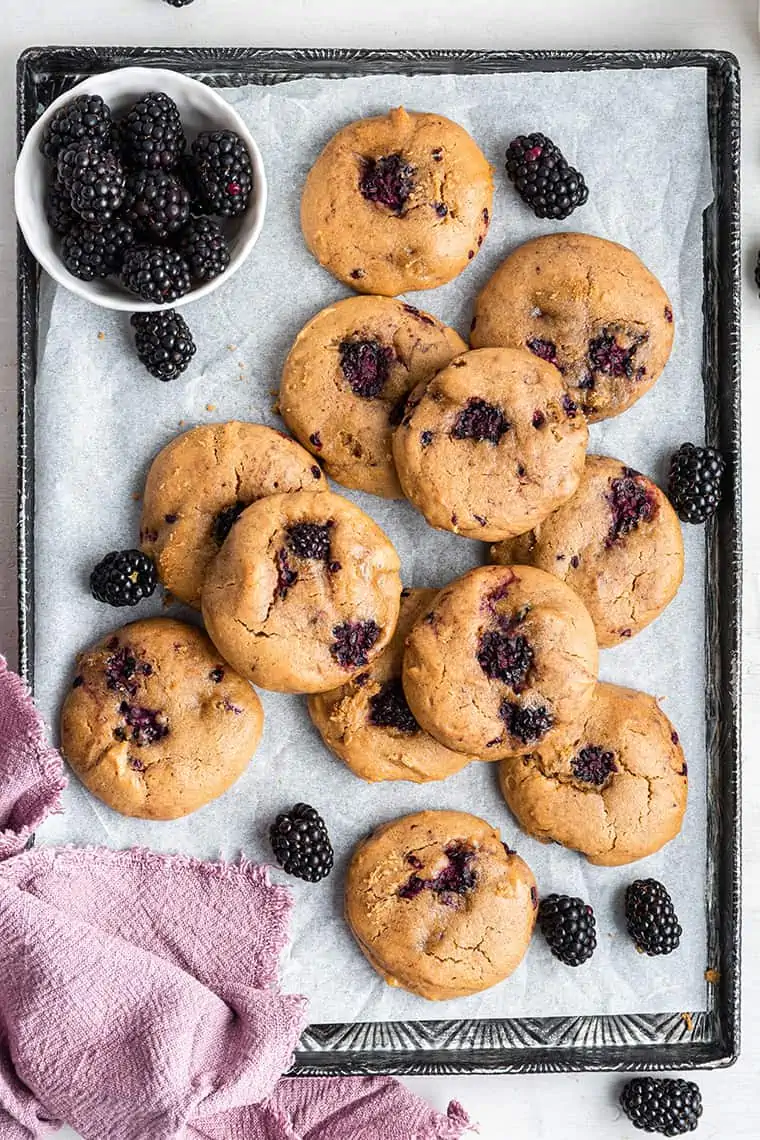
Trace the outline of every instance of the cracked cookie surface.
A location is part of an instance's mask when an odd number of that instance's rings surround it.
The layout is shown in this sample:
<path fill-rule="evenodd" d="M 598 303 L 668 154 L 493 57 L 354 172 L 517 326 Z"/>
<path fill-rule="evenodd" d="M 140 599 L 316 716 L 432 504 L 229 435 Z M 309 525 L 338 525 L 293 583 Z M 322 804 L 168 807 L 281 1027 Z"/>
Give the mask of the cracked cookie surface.
<path fill-rule="evenodd" d="M 556 842 L 582 852 L 594 864 L 613 866 L 629 863 L 654 853 L 679 834 L 686 808 L 688 784 L 687 767 L 678 734 L 652 695 L 606 683 L 599 684 L 587 716 L 559 743 L 539 747 L 530 754 L 504 761 L 499 770 L 500 783 L 506 802 L 522 828 L 536 839 Z"/>
<path fill-rule="evenodd" d="M 581 478 L 588 438 L 587 422 L 570 400 L 557 370 L 526 351 L 490 347 L 461 354 L 429 382 L 420 384 L 407 399 L 407 410 L 393 437 L 394 458 L 404 492 L 423 514 L 430 525 L 471 538 L 492 541 L 526 532 L 573 495 Z"/>
<path fill-rule="evenodd" d="M 593 619 L 600 647 L 610 647 L 624 642 L 654 621 L 674 598 L 683 579 L 684 551 L 681 525 L 667 497 L 652 481 L 614 458 L 589 455 L 579 488 L 571 499 L 530 532 L 495 545 L 491 552 L 494 561 L 501 564 L 530 564 L 551 573 L 567 583 L 580 595 Z"/>
<path fill-rule="evenodd" d="M 208 567 L 232 524 L 246 506 L 267 495 L 286 492 L 327 489 L 327 482 L 313 458 L 297 442 L 264 425 L 235 421 L 198 426 L 172 440 L 156 456 L 147 475 L 140 529 L 141 548 L 155 560 L 159 577 L 165 588 L 180 601 L 199 609 L 202 584 Z"/>
<path fill-rule="evenodd" d="M 399 986 L 430 1000 L 442 1000 L 480 992 L 504 980 L 518 967 L 526 951 L 534 928 L 538 899 L 535 880 L 528 866 L 502 843 L 499 832 L 483 820 L 465 813 L 449 811 L 424 811 L 395 820 L 379 828 L 355 850 L 348 871 L 345 890 L 345 915 L 358 944 L 374 969 L 392 986 Z"/>
<path fill-rule="evenodd" d="M 498 345 L 525 348 L 559 368 L 572 399 L 592 422 L 623 413 L 653 386 L 669 360 L 674 334 L 673 306 L 659 282 L 632 251 L 618 244 L 585 234 L 559 233 L 528 241 L 509 255 L 485 285 L 476 302 L 471 341 L 472 347 Z"/>
<path fill-rule="evenodd" d="M 398 623 L 392 640 L 369 666 L 340 688 L 308 698 L 309 712 L 326 745 L 357 775 L 368 781 L 401 780 L 420 782 L 443 779 L 461 770 L 474 758 L 447 748 L 418 725 L 407 704 L 401 683 L 402 662 L 406 637 L 417 618 L 425 611 L 438 591 L 431 589 L 403 590 Z"/>
<path fill-rule="evenodd" d="M 403 663 L 403 687 L 410 707 L 419 724 L 449 748 L 491 761 L 526 752 L 526 748 L 565 732 L 585 712 L 593 696 L 598 672 L 598 649 L 592 620 L 577 594 L 551 574 L 528 566 L 489 566 L 474 569 L 439 592 L 408 635 Z"/>
<path fill-rule="evenodd" d="M 468 347 L 457 333 L 434 317 L 400 301 L 385 297 L 355 297 L 342 300 L 319 312 L 298 335 L 285 363 L 279 394 L 280 412 L 291 431 L 324 465 L 329 476 L 346 486 L 391 498 L 404 497 L 395 470 L 391 444 L 393 428 L 402 414 L 407 395 L 420 381 L 427 380 Z"/>
<path fill-rule="evenodd" d="M 467 130 L 443 116 L 396 108 L 385 114 L 348 123 L 327 143 L 306 177 L 301 203 L 301 225 L 306 244 L 318 261 L 341 281 L 359 292 L 392 296 L 408 291 L 434 288 L 454 278 L 474 259 L 487 233 L 492 208 L 493 186 L 491 166 Z"/>
<path fill-rule="evenodd" d="M 202 594 L 202 612 L 209 635 L 222 653 L 242 674 L 265 689 L 305 693 L 326 691 L 344 683 L 375 658 L 392 637 L 398 616 L 401 588 L 398 554 L 378 525 L 351 502 L 332 492 L 301 492 L 263 498 L 242 512 L 208 572 Z"/>
<path fill-rule="evenodd" d="M 87 789 L 113 809 L 125 815 L 164 821 L 187 815 L 224 793 L 245 770 L 258 744 L 263 726 L 263 709 L 254 689 L 225 662 L 201 629 L 171 619 L 157 618 L 134 622 L 117 630 L 77 657 L 75 679 L 64 703 L 61 716 L 62 753 Z"/>

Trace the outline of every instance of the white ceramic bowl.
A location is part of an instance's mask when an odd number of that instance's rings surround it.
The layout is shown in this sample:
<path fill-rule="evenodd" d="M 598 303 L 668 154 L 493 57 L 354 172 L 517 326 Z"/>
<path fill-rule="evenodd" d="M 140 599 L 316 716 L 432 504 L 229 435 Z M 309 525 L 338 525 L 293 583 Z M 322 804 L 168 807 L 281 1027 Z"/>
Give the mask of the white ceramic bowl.
<path fill-rule="evenodd" d="M 226 220 L 224 226 L 230 245 L 231 259 L 229 267 L 222 275 L 195 288 L 171 304 L 175 308 L 207 295 L 223 284 L 240 268 L 259 236 L 265 214 L 267 191 L 263 162 L 257 145 L 241 118 L 231 106 L 211 88 L 191 78 L 169 70 L 137 67 L 127 67 L 91 77 L 70 90 L 53 102 L 28 132 L 16 166 L 14 190 L 17 220 L 27 244 L 41 266 L 59 283 L 71 291 L 104 308 L 126 311 L 156 311 L 164 307 L 132 295 L 113 277 L 85 282 L 75 277 L 65 268 L 58 251 L 58 236 L 53 232 L 46 219 L 45 202 L 51 167 L 38 148 L 44 128 L 58 108 L 81 93 L 101 94 L 117 118 L 136 100 L 151 91 L 165 91 L 177 103 L 189 143 L 200 131 L 228 129 L 235 131 L 244 141 L 252 158 L 254 189 L 247 211 L 238 218 Z"/>

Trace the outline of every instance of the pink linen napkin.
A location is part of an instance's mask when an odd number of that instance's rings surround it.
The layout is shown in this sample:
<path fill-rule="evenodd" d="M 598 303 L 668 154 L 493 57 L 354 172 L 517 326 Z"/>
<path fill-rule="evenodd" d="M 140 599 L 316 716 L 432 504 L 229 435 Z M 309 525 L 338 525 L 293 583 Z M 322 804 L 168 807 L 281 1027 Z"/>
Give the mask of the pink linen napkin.
<path fill-rule="evenodd" d="M 0 1140 L 36 1140 L 66 1121 L 89 1140 L 458 1140 L 469 1127 L 465 1112 L 453 1101 L 446 1116 L 436 1113 L 395 1080 L 380 1078 L 279 1078 L 289 1066 L 306 1017 L 305 998 L 281 993 L 277 986 L 278 960 L 287 940 L 292 897 L 286 889 L 271 883 L 266 869 L 243 861 L 233 865 L 133 850 L 38 848 L 18 855 L 30 833 L 58 803 L 65 782 L 61 757 L 44 744 L 44 732 L 30 697 L 0 657 L 0 850 L 5 859 L 0 865 Z"/>

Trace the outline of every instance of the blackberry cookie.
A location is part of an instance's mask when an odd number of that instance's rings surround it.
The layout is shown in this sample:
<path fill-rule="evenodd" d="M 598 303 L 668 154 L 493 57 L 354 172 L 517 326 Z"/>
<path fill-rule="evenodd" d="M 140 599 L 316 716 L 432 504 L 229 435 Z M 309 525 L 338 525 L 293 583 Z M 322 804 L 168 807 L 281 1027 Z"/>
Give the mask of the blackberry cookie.
<path fill-rule="evenodd" d="M 320 692 L 338 687 L 372 662 L 392 637 L 398 617 L 401 587 L 397 552 L 378 526 L 354 504 L 331 492 L 303 492 L 267 496 L 243 511 L 210 568 L 202 592 L 202 612 L 208 632 L 221 653 L 246 676 L 265 689 L 292 692 Z"/>
<path fill-rule="evenodd" d="M 497 348 L 472 351 L 461 354 L 428 383 L 420 383 L 408 398 L 405 414 L 393 437 L 394 456 L 402 489 L 432 526 L 486 542 L 521 534 L 537 524 L 574 494 L 581 478 L 588 438 L 587 424 L 566 391 L 556 369 L 524 351 Z"/>
<path fill-rule="evenodd" d="M 673 307 L 661 285 L 633 252 L 621 245 L 585 234 L 559 233 L 531 240 L 514 251 L 495 272 L 477 298 L 471 336 L 472 347 L 500 345 L 525 348 L 559 368 L 572 397 L 591 422 L 601 420 L 623 413 L 653 386 L 669 360 L 674 334 Z"/>
<path fill-rule="evenodd" d="M 500 783 L 506 802 L 524 831 L 543 842 L 553 841 L 583 853 L 594 864 L 611 866 L 629 863 L 655 853 L 679 833 L 686 808 L 688 783 L 687 767 L 677 732 L 652 695 L 600 682 L 588 712 L 560 742 L 542 744 L 529 754 L 504 761 L 499 768 Z"/>
<path fill-rule="evenodd" d="M 304 490 L 326 490 L 326 482 L 317 463 L 297 442 L 268 427 L 243 421 L 201 425 L 173 439 L 155 458 L 149 471 L 144 492 L 140 536 L 142 549 L 154 559 L 162 585 L 177 599 L 198 609 L 204 576 L 233 523 L 247 505 L 267 495 Z"/>
<path fill-rule="evenodd" d="M 658 617 L 675 596 L 683 578 L 684 560 L 683 538 L 679 521 L 666 496 L 652 481 L 614 458 L 588 455 L 580 487 L 572 499 L 528 533 L 493 546 L 493 561 L 503 564 L 530 564 L 558 576 L 578 593 L 592 616 L 600 647 L 610 647 L 629 639 Z"/>
<path fill-rule="evenodd" d="M 263 725 L 263 708 L 253 688 L 222 659 L 202 630 L 174 620 L 159 618 L 134 622 L 116 631 L 77 658 L 76 675 L 61 712 L 61 751 L 88 790 L 110 807 L 124 815 L 156 820 L 169 820 L 188 815 L 225 792 L 245 770 L 259 742 Z"/>
<path fill-rule="evenodd" d="M 359 292 L 393 296 L 407 291 L 434 288 L 456 277 L 477 254 L 488 229 L 492 206 L 493 184 L 491 167 L 470 135 L 462 127 L 440 115 L 416 113 L 397 108 L 384 115 L 360 120 L 346 125 L 328 143 L 307 175 L 301 202 L 301 224 L 307 246 L 321 264 L 337 278 Z"/>
<path fill-rule="evenodd" d="M 357 775 L 369 781 L 407 780 L 419 783 L 443 779 L 461 770 L 473 758 L 447 748 L 421 729 L 410 711 L 403 692 L 401 677 L 405 640 L 415 621 L 427 608 L 438 591 L 430 589 L 403 590 L 397 627 L 391 642 L 372 664 L 340 688 L 308 698 L 310 716 L 327 746 Z"/>
<path fill-rule="evenodd" d="M 348 872 L 345 890 L 345 915 L 358 944 L 373 967 L 390 986 L 401 987 L 430 1000 L 444 1000 L 480 992 L 504 980 L 518 967 L 527 949 L 533 931 L 538 901 L 535 879 L 527 865 L 501 841 L 498 831 L 476 816 L 452 811 L 426 811 L 404 817 L 379 828 L 355 850 Z"/>
<path fill-rule="evenodd" d="M 328 474 L 345 486 L 392 498 L 403 497 L 393 462 L 391 442 L 393 427 L 400 421 L 407 395 L 420 381 L 427 380 L 468 347 L 458 334 L 430 315 L 400 301 L 384 297 L 353 297 L 338 302 L 317 314 L 299 334 L 285 363 L 278 402 L 285 422 L 300 442 L 322 461 Z"/>
<path fill-rule="evenodd" d="M 580 598 L 556 577 L 531 567 L 488 566 L 474 569 L 442 590 L 415 624 L 407 639 L 403 665 L 403 688 L 411 710 L 420 725 L 449 748 L 492 761 L 523 753 L 536 745 L 562 735 L 590 706 L 598 676 L 598 649 L 592 621 Z"/>

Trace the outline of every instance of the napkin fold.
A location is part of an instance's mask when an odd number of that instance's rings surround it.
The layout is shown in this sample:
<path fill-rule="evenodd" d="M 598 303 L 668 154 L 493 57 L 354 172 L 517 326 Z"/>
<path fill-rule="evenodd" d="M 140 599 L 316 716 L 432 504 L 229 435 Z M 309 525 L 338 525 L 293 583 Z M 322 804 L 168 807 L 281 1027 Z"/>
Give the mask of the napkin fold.
<path fill-rule="evenodd" d="M 284 1078 L 306 1020 L 306 998 L 282 993 L 277 984 L 279 958 L 287 943 L 292 897 L 287 889 L 271 882 L 266 868 L 246 862 L 212 863 L 137 849 L 122 852 L 96 848 L 25 848 L 32 832 L 51 811 L 60 810 L 60 794 L 66 782 L 61 757 L 45 743 L 44 727 L 23 684 L 0 660 L 0 1140 L 38 1140 L 65 1121 L 88 1140 L 458 1140 L 470 1126 L 464 1110 L 454 1101 L 443 1117 L 394 1080 L 385 1078 Z"/>

